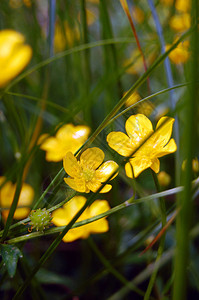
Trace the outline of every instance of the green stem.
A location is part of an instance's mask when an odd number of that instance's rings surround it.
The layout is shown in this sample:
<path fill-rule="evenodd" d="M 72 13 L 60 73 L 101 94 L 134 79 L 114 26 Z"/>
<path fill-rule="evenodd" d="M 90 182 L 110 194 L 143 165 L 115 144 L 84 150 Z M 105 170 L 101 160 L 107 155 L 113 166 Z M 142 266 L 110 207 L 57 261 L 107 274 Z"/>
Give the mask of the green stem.
<path fill-rule="evenodd" d="M 199 46 L 198 39 L 198 32 L 196 27 L 191 37 L 191 54 L 192 52 L 190 63 L 189 76 L 192 76 L 193 83 L 189 91 L 186 96 L 185 101 L 184 113 L 186 114 L 185 123 L 185 127 L 183 137 L 183 148 L 184 152 L 183 158 L 186 159 L 186 172 L 183 172 L 184 191 L 177 199 L 178 207 L 181 207 L 176 223 L 177 244 L 174 268 L 174 276 L 173 299 L 176 300 L 180 300 L 187 299 L 187 269 L 189 261 L 189 234 L 192 216 L 192 190 L 191 186 L 192 174 L 192 161 L 195 149 L 196 149 L 196 130 L 198 121 L 197 116 L 198 106 L 197 108 L 198 94 L 197 80 L 198 78 L 198 66 L 199 68 L 198 57 Z M 191 19 L 193 23 L 197 23 L 198 17 L 198 0 L 192 0 L 192 10 Z"/>
<path fill-rule="evenodd" d="M 144 292 L 135 286 L 125 278 L 122 274 L 117 271 L 105 257 L 102 253 L 98 248 L 97 246 L 91 237 L 90 236 L 87 240 L 90 246 L 95 253 L 97 257 L 98 257 L 101 262 L 109 272 L 113 274 L 119 281 L 131 290 L 136 292 L 138 294 L 142 296 L 144 295 Z"/>
<path fill-rule="evenodd" d="M 149 282 L 144 298 L 144 300 L 148 300 L 150 297 L 152 290 L 154 286 L 158 271 L 159 261 L 163 253 L 164 249 L 165 238 L 165 234 L 163 234 L 160 240 L 160 243 L 158 248 L 157 257 L 155 262 L 154 269 Z M 162 229 L 166 224 L 166 210 L 164 198 L 160 198 L 162 199 L 159 199 L 159 203 L 160 207 L 162 224 Z M 159 183 L 157 177 L 157 176 L 152 170 L 152 174 L 157 191 L 160 191 Z"/>
<path fill-rule="evenodd" d="M 16 188 L 12 204 L 10 208 L 10 210 L 8 216 L 2 236 L 1 241 L 3 243 L 6 238 L 10 227 L 12 222 L 15 211 L 16 210 L 20 195 L 23 182 L 23 164 L 21 161 L 21 168 L 18 175 L 16 186 Z"/>

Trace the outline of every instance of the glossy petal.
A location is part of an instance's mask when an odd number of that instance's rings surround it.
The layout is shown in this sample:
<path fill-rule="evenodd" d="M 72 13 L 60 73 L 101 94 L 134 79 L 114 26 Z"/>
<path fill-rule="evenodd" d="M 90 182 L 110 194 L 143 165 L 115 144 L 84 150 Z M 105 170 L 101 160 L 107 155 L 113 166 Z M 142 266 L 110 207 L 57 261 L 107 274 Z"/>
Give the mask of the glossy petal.
<path fill-rule="evenodd" d="M 89 148 L 82 153 L 80 157 L 80 162 L 81 166 L 87 167 L 91 169 L 95 170 L 100 166 L 104 159 L 104 152 L 100 149 L 96 147 L 92 147 L 94 148 Z"/>
<path fill-rule="evenodd" d="M 171 139 L 168 144 L 159 151 L 157 155 L 159 157 L 161 157 L 168 154 L 175 152 L 177 150 L 177 146 L 174 139 Z"/>
<path fill-rule="evenodd" d="M 117 152 L 121 155 L 124 156 L 131 156 L 133 152 L 133 148 L 130 142 L 130 140 L 128 136 L 125 133 L 121 132 L 112 132 L 108 134 L 107 139 L 108 145 Z"/>
<path fill-rule="evenodd" d="M 85 182 L 82 178 L 64 178 L 65 183 L 67 184 L 73 189 L 79 192 L 87 192 L 85 193 L 90 192 L 86 189 Z"/>
<path fill-rule="evenodd" d="M 62 226 L 67 225 L 78 211 L 82 208 L 86 201 L 86 198 L 82 196 L 75 196 L 60 209 L 58 209 L 52 213 L 52 218 L 53 216 L 52 222 L 57 226 Z M 68 233 L 64 236 L 63 241 L 66 242 L 71 242 L 77 239 L 83 238 L 87 238 L 91 233 L 96 233 L 105 232 L 109 229 L 108 225 L 108 221 L 105 218 L 98 220 L 79 227 L 70 229 Z M 103 200 L 96 200 L 91 206 L 86 209 L 77 221 L 85 220 L 105 212 L 110 209 L 107 201 Z"/>
<path fill-rule="evenodd" d="M 147 138 L 147 136 L 151 135 L 153 131 L 152 123 L 151 122 L 145 115 L 141 114 L 136 114 L 138 115 L 133 115 L 128 118 L 125 125 L 126 131 L 129 136 L 132 140 L 135 146 L 135 148 L 143 141 Z"/>
<path fill-rule="evenodd" d="M 32 50 L 30 46 L 24 44 L 24 39 L 23 35 L 13 30 L 4 30 L 0 31 L 0 69 L 4 71 L 0 73 L 0 87 L 1 87 L 5 86 L 8 82 L 19 74 L 24 68 L 27 65 L 31 58 L 32 54 Z"/>
<path fill-rule="evenodd" d="M 165 146 L 168 142 L 171 136 L 172 132 L 173 124 L 175 120 L 174 118 L 166 117 L 162 117 L 158 122 L 156 127 L 156 131 L 155 131 L 154 135 L 158 140 L 157 142 L 159 146 Z"/>
<path fill-rule="evenodd" d="M 34 192 L 33 188 L 29 185 L 25 183 L 23 183 L 18 203 L 17 208 L 14 215 L 14 219 L 21 219 L 26 218 L 30 211 L 30 207 L 33 201 L 34 196 Z M 2 210 L 2 215 L 5 221 L 7 218 L 9 213 L 9 209 L 12 203 L 14 196 L 16 188 L 16 185 L 9 181 L 8 181 L 1 187 L 0 192 L 0 206 L 5 209 Z M 0 185 L 5 179 L 5 177 L 1 177 L 0 180 Z"/>
<path fill-rule="evenodd" d="M 75 156 L 70 152 L 68 152 L 65 156 L 63 160 L 63 165 L 64 169 L 68 175 L 72 177 L 76 177 L 80 176 L 81 169 L 79 164 Z"/>
<path fill-rule="evenodd" d="M 154 158 L 152 161 L 152 163 L 150 167 L 155 173 L 158 173 L 160 169 L 160 162 L 158 158 Z"/>
<path fill-rule="evenodd" d="M 107 180 L 111 180 L 116 177 L 118 173 L 117 172 L 114 176 L 110 176 L 112 175 L 117 171 L 119 167 L 117 163 L 113 161 L 106 161 L 96 170 L 95 175 L 96 179 L 100 181 L 101 182 L 106 182 Z"/>
<path fill-rule="evenodd" d="M 125 164 L 125 170 L 127 177 L 132 178 L 134 178 L 133 172 L 133 168 L 131 164 L 129 162 Z"/>
<path fill-rule="evenodd" d="M 100 191 L 100 193 L 105 193 L 109 192 L 112 188 L 112 185 L 108 184 L 106 184 Z"/>
<path fill-rule="evenodd" d="M 142 157 L 138 156 L 140 157 L 135 157 L 131 159 L 130 158 L 130 162 L 133 167 L 134 176 L 135 178 L 138 177 L 139 174 L 146 169 L 150 167 L 152 163 L 150 157 L 149 158 L 147 157 Z"/>

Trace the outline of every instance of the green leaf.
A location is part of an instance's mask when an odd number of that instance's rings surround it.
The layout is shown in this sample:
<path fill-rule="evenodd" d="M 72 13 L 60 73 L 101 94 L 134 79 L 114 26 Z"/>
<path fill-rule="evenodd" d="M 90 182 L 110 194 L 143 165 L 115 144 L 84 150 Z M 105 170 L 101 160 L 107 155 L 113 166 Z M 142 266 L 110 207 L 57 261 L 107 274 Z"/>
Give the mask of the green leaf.
<path fill-rule="evenodd" d="M 20 258 L 23 256 L 21 252 L 16 246 L 10 245 L 2 245 L 4 244 L 0 245 L 0 254 L 2 257 L 3 262 L 5 265 L 7 269 L 9 276 L 12 277 L 15 275 L 17 263 L 19 258 Z"/>

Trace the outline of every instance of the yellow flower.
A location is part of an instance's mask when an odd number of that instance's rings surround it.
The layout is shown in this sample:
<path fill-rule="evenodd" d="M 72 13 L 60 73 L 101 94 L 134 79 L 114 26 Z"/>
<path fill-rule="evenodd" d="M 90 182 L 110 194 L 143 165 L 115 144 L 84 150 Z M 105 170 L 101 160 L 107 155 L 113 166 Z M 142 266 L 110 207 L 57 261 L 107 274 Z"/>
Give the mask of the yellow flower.
<path fill-rule="evenodd" d="M 31 58 L 32 54 L 32 50 L 30 46 L 24 44 L 24 36 L 21 34 L 12 30 L 4 30 L 0 31 L 0 71 L 1 69 L 0 76 L 0 87 L 4 87 L 8 82 L 19 74 L 29 62 Z"/>
<path fill-rule="evenodd" d="M 16 219 L 22 219 L 28 216 L 30 209 L 29 207 L 32 203 L 34 196 L 34 191 L 32 187 L 29 184 L 23 183 L 18 203 L 18 207 L 15 212 L 14 217 Z M 0 189 L 0 206 L 2 210 L 2 215 L 5 221 L 7 218 L 9 213 L 9 209 L 12 203 L 14 196 L 16 188 L 16 185 L 9 181 L 7 181 Z M 0 177 L 0 185 L 5 181 L 5 177 Z"/>
<path fill-rule="evenodd" d="M 132 75 L 139 74 L 140 74 L 144 72 L 144 68 L 143 59 L 140 53 L 139 49 L 136 48 L 131 54 L 131 57 L 125 60 L 124 63 L 124 67 L 126 67 L 131 64 L 133 64 L 125 71 L 129 74 L 134 74 Z M 149 54 L 147 57 L 145 56 L 146 61 L 147 65 L 149 65 L 153 62 L 156 57 L 156 52 L 154 51 L 150 53 Z"/>
<path fill-rule="evenodd" d="M 96 147 L 92 147 L 94 148 L 89 148 L 82 153 L 80 157 L 80 161 L 77 161 L 76 157 L 70 152 L 67 153 L 63 160 L 63 165 L 66 172 L 70 177 L 68 178 L 64 178 L 65 182 L 73 189 L 79 192 L 88 193 L 91 191 L 96 193 L 103 183 L 105 183 L 108 179 L 112 180 L 116 175 L 113 175 L 118 168 L 117 162 L 111 161 L 107 161 L 102 164 L 104 157 L 104 152 L 100 149 Z M 103 188 L 100 191 L 100 193 L 105 193 L 111 190 L 112 186 L 109 184 L 105 184 Z"/>
<path fill-rule="evenodd" d="M 53 216 L 52 222 L 57 226 L 64 226 L 68 224 L 79 210 L 81 209 L 86 202 L 86 198 L 82 196 L 75 196 L 61 208 L 58 209 L 52 213 L 52 218 Z M 63 242 L 71 242 L 75 240 L 80 238 L 85 239 L 92 233 L 100 233 L 107 232 L 109 229 L 108 221 L 104 218 L 73 229 L 70 229 L 67 234 L 63 238 Z M 111 208 L 106 200 L 96 200 L 92 205 L 85 210 L 77 221 L 78 222 L 91 218 L 107 211 Z"/>
<path fill-rule="evenodd" d="M 181 13 L 183 14 L 178 14 L 173 16 L 170 20 L 169 25 L 170 23 L 171 28 L 177 32 L 180 32 L 188 30 L 190 27 L 191 22 L 190 19 L 190 14 L 188 13 Z"/>
<path fill-rule="evenodd" d="M 71 124 L 67 124 L 63 126 L 57 131 L 57 132 L 55 137 L 51 137 L 47 138 L 47 134 L 42 135 L 37 143 L 41 143 L 40 149 L 41 147 L 41 149 L 46 151 L 46 160 L 48 161 L 52 161 L 56 162 L 61 161 L 66 154 L 66 153 L 70 151 L 74 153 L 80 148 L 87 139 L 90 132 L 90 128 L 87 126 L 81 125 L 75 126 Z M 43 142 L 41 141 L 44 140 Z"/>
<path fill-rule="evenodd" d="M 152 113 L 153 109 L 153 106 L 151 102 L 148 101 L 146 102 L 146 101 L 139 104 L 135 107 L 136 111 L 139 113 L 146 114 L 144 115 L 148 116 Z M 134 91 L 136 92 L 132 93 L 126 101 L 125 104 L 126 107 L 128 107 L 134 104 L 140 100 L 141 100 L 141 98 L 138 92 Z"/>
<path fill-rule="evenodd" d="M 175 6 L 177 10 L 182 12 L 186 12 L 190 10 L 190 0 L 176 0 L 175 5 Z"/>
<path fill-rule="evenodd" d="M 80 32 L 78 27 L 77 26 L 71 27 L 66 20 L 65 22 L 64 20 L 63 27 L 57 22 L 55 28 L 54 42 L 54 46 L 55 52 L 59 52 L 65 50 L 67 45 L 69 47 L 70 47 L 75 44 L 74 43 L 80 39 Z"/>
<path fill-rule="evenodd" d="M 169 185 L 171 181 L 171 178 L 169 174 L 164 171 L 162 171 L 157 175 L 159 183 L 162 187 L 165 187 Z"/>
<path fill-rule="evenodd" d="M 199 171 L 199 162 L 197 158 L 197 157 L 193 159 L 192 162 L 192 170 L 195 172 L 193 173 L 198 173 Z M 184 160 L 182 164 L 182 169 L 183 171 L 187 168 L 186 167 L 187 160 Z"/>
<path fill-rule="evenodd" d="M 137 93 L 136 91 L 132 93 L 126 101 L 125 104 L 126 107 L 128 107 L 134 104 L 140 100 L 141 100 L 141 98 L 138 92 Z M 126 94 L 125 92 L 124 96 Z"/>
<path fill-rule="evenodd" d="M 155 133 L 153 130 L 152 124 L 150 120 L 145 116 L 141 114 L 136 114 L 138 115 L 133 115 L 128 118 L 125 125 L 127 135 L 122 132 L 112 132 L 108 134 L 107 139 L 109 146 L 123 156 L 130 157 L 128 162 L 125 166 L 126 175 L 131 178 L 136 177 L 144 170 L 150 167 L 153 171 L 157 173 L 159 172 L 160 164 L 158 158 L 168 154 L 176 151 L 177 149 L 174 139 L 170 139 L 172 131 L 172 127 L 174 122 L 173 118 L 166 117 L 162 117 L 157 124 Z"/>
<path fill-rule="evenodd" d="M 132 13 L 132 15 L 135 21 L 139 24 L 143 23 L 144 21 L 145 15 L 143 10 L 137 6 L 133 6 Z"/>
<path fill-rule="evenodd" d="M 178 64 L 185 63 L 188 59 L 190 55 L 188 50 L 189 42 L 187 41 L 184 42 L 179 44 L 178 45 L 175 49 L 170 52 L 169 57 L 173 63 Z M 170 47 L 170 45 L 166 45 L 166 52 Z"/>

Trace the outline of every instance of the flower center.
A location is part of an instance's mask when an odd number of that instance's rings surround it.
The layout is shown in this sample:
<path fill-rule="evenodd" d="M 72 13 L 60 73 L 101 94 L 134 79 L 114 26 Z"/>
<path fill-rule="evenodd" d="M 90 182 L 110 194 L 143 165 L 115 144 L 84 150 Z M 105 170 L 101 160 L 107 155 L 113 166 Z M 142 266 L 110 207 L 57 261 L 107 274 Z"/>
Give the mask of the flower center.
<path fill-rule="evenodd" d="M 87 183 L 88 182 L 91 181 L 93 179 L 95 172 L 94 170 L 87 168 L 85 169 L 84 169 L 82 173 L 83 177 Z"/>

